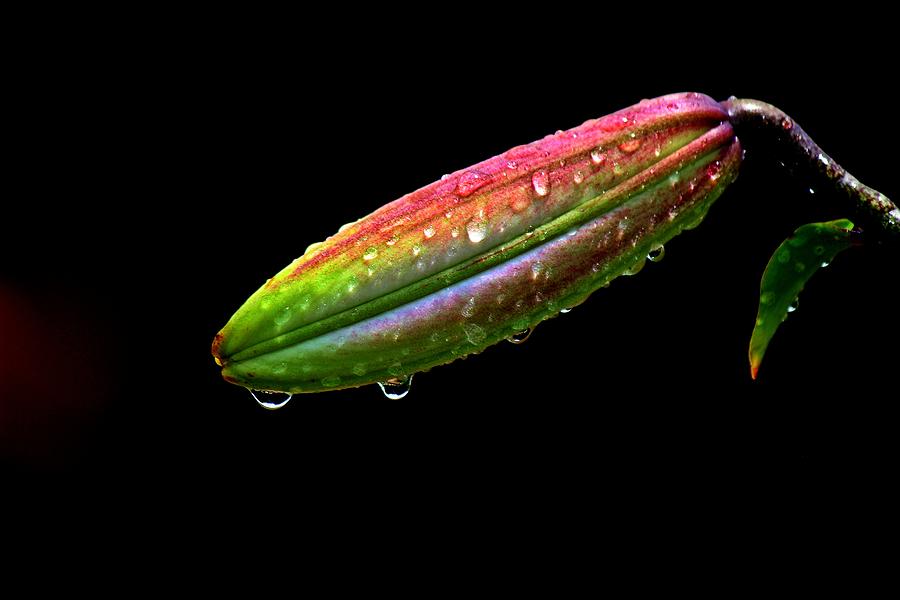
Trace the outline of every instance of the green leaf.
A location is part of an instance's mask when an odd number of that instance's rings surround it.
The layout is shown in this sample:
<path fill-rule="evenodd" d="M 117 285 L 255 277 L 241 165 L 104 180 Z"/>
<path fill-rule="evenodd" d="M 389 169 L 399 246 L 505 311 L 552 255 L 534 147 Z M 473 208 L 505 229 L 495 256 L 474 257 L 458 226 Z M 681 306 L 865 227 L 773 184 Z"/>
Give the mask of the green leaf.
<path fill-rule="evenodd" d="M 854 224 L 845 218 L 829 222 L 806 224 L 797 229 L 794 234 L 779 246 L 769 261 L 761 281 L 759 309 L 749 348 L 751 376 L 755 379 L 768 344 L 780 325 L 795 307 L 798 296 L 807 282 L 818 269 L 829 264 L 837 254 L 853 244 Z"/>

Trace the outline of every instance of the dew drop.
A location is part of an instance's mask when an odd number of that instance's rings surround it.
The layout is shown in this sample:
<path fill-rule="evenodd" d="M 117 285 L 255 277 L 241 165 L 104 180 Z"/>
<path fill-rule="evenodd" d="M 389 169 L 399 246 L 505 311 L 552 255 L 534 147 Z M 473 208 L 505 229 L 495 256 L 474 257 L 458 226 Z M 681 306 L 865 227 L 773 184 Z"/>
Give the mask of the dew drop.
<path fill-rule="evenodd" d="M 274 321 L 277 327 L 281 327 L 285 325 L 291 318 L 292 314 L 291 306 L 284 306 L 275 316 Z"/>
<path fill-rule="evenodd" d="M 582 171 L 581 170 L 577 170 L 574 174 L 573 178 L 575 183 L 576 184 L 580 184 L 582 183 L 584 179 L 584 175 Z"/>
<path fill-rule="evenodd" d="M 487 335 L 483 328 L 476 324 L 472 323 L 464 323 L 463 327 L 466 337 L 471 344 L 478 345 L 483 342 Z"/>
<path fill-rule="evenodd" d="M 544 197 L 550 192 L 550 185 L 549 176 L 546 170 L 539 170 L 534 173 L 532 177 L 532 185 L 538 196 Z"/>
<path fill-rule="evenodd" d="M 258 390 L 250 390 L 250 394 L 259 405 L 268 410 L 276 410 L 285 406 L 292 399 L 292 394 L 288 393 Z"/>
<path fill-rule="evenodd" d="M 324 245 L 324 242 L 314 242 L 307 247 L 304 252 L 304 255 L 314 251 L 320 247 Z M 347 224 L 340 229 L 339 232 L 348 227 L 354 223 L 349 223 L 351 224 Z"/>
<path fill-rule="evenodd" d="M 644 267 L 646 263 L 646 259 L 642 258 L 636 262 L 628 269 L 623 273 L 630 276 L 638 274 Z"/>
<path fill-rule="evenodd" d="M 487 235 L 488 231 L 488 227 L 486 222 L 479 218 L 474 218 L 467 223 L 466 228 L 469 240 L 473 243 L 481 242 Z"/>
<path fill-rule="evenodd" d="M 534 262 L 531 267 L 532 279 L 535 280 L 537 279 L 543 270 L 543 264 L 539 262 Z"/>
<path fill-rule="evenodd" d="M 433 226 L 428 226 L 423 230 L 423 234 L 427 240 L 428 239 L 429 239 L 435 235 L 435 230 Z"/>
<path fill-rule="evenodd" d="M 457 188 L 457 192 L 460 196 L 465 197 L 469 196 L 478 189 L 482 187 L 489 182 L 489 177 L 483 173 L 476 171 L 467 171 L 460 176 Z"/>
<path fill-rule="evenodd" d="M 823 268 L 827 267 L 831 264 L 830 263 L 829 261 L 823 261 L 820 263 L 820 267 Z"/>
<path fill-rule="evenodd" d="M 559 311 L 560 314 L 566 314 L 570 312 L 571 312 L 572 308 L 564 308 Z"/>
<path fill-rule="evenodd" d="M 659 245 L 659 246 L 651 250 L 647 255 L 647 259 L 654 263 L 659 262 L 662 260 L 665 254 L 665 249 L 663 245 Z"/>
<path fill-rule="evenodd" d="M 603 152 L 601 147 L 598 147 L 592 150 L 590 154 L 592 162 L 596 165 L 602 165 L 606 160 L 606 156 Z"/>
<path fill-rule="evenodd" d="M 811 195 L 814 195 L 815 193 L 815 191 L 811 186 L 808 190 Z"/>
<path fill-rule="evenodd" d="M 654 151 L 654 155 L 656 158 L 660 157 L 661 153 L 661 148 L 658 146 L 657 146 Z"/>
<path fill-rule="evenodd" d="M 799 306 L 799 298 L 795 298 L 789 306 L 788 307 L 786 312 L 791 313 L 797 310 Z"/>
<path fill-rule="evenodd" d="M 383 382 L 378 382 L 379 387 L 387 399 L 392 400 L 398 400 L 404 398 L 410 391 L 413 375 L 394 377 Z"/>
<path fill-rule="evenodd" d="M 378 255 L 378 249 L 373 246 L 367 249 L 363 256 L 363 260 L 368 261 L 375 259 Z"/>
<path fill-rule="evenodd" d="M 398 236 L 394 235 L 384 243 L 389 246 L 392 246 L 396 244 L 399 240 Z"/>
<path fill-rule="evenodd" d="M 412 252 L 413 256 L 417 256 L 421 253 L 421 248 L 418 244 L 414 244 L 412 248 Z"/>
<path fill-rule="evenodd" d="M 506 338 L 510 343 L 517 344 L 521 344 L 525 342 L 530 336 L 533 329 L 527 328 Z"/>
<path fill-rule="evenodd" d="M 461 312 L 462 316 L 468 318 L 472 317 L 475 311 L 475 307 L 476 303 L 474 297 L 470 297 L 464 306 Z"/>
<path fill-rule="evenodd" d="M 642 144 L 642 140 L 638 138 L 639 139 L 631 139 L 621 143 L 618 146 L 619 150 L 625 153 L 630 154 L 638 150 Z"/>
<path fill-rule="evenodd" d="M 325 387 L 335 387 L 341 384 L 341 378 L 338 376 L 329 376 L 321 379 L 321 384 Z"/>

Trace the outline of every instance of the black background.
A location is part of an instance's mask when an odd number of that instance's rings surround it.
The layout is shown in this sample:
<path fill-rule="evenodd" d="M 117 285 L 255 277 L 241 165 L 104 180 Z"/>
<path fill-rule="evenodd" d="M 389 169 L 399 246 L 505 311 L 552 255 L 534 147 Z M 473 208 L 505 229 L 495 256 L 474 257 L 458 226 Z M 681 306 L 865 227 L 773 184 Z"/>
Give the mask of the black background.
<path fill-rule="evenodd" d="M 773 249 L 801 223 L 848 216 L 823 189 L 810 196 L 803 178 L 791 177 L 773 157 L 749 147 L 740 178 L 719 200 L 702 226 L 671 241 L 663 261 L 611 285 L 568 314 L 542 324 L 524 346 L 505 344 L 417 377 L 404 400 L 386 401 L 375 387 L 296 397 L 282 411 L 266 412 L 242 389 L 223 383 L 208 351 L 212 337 L 248 295 L 307 246 L 379 206 L 439 177 L 510 148 L 654 96 L 677 91 L 762 98 L 787 111 L 832 156 L 864 182 L 894 197 L 896 123 L 881 116 L 882 49 L 825 35 L 831 59 L 804 44 L 750 51 L 733 38 L 709 44 L 710 35 L 602 39 L 574 48 L 563 37 L 507 41 L 469 48 L 467 35 L 331 37 L 324 41 L 209 26 L 197 41 L 167 32 L 130 48 L 126 35 L 79 40 L 78 52 L 52 51 L 17 89 L 23 135 L 11 167 L 19 183 L 7 198 L 0 292 L 19 330 L 5 337 L 3 400 L 3 470 L 105 490 L 139 490 L 129 498 L 189 498 L 191 490 L 215 489 L 255 510 L 278 510 L 290 497 L 357 512 L 373 507 L 539 508 L 539 497 L 588 507 L 611 498 L 655 513 L 663 503 L 706 489 L 699 505 L 712 507 L 737 496 L 798 513 L 839 493 L 879 500 L 887 488 L 883 473 L 895 468 L 897 248 L 869 245 L 847 252 L 811 281 L 794 312 L 773 340 L 756 383 L 749 379 L 746 350 L 756 311 L 760 275 Z"/>

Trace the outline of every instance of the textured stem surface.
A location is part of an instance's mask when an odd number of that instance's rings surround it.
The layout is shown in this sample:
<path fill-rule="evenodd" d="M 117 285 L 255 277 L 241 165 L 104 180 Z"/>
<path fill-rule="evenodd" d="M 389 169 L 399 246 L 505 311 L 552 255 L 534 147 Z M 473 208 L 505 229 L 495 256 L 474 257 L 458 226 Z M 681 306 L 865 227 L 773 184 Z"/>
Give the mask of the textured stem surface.
<path fill-rule="evenodd" d="M 885 195 L 863 184 L 825 153 L 794 120 L 782 111 L 768 103 L 751 99 L 732 98 L 722 103 L 738 135 L 747 127 L 761 132 L 765 140 L 784 149 L 850 200 L 850 208 L 867 226 L 866 231 L 883 238 L 900 241 L 900 209 Z"/>

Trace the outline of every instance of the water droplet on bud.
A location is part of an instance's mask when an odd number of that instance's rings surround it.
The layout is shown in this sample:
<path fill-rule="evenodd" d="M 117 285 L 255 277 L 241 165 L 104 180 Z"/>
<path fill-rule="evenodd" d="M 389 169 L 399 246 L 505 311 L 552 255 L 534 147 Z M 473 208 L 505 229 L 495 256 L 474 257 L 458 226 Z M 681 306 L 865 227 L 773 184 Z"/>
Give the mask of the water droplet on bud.
<path fill-rule="evenodd" d="M 525 342 L 530 336 L 533 329 L 527 328 L 508 337 L 507 341 L 514 344 L 521 344 Z"/>
<path fill-rule="evenodd" d="M 548 173 L 544 170 L 540 170 L 535 172 L 532 177 L 532 185 L 537 195 L 542 197 L 547 195 L 550 190 L 550 182 Z"/>
<path fill-rule="evenodd" d="M 642 139 L 630 139 L 618 145 L 619 150 L 625 153 L 629 154 L 637 151 L 640 147 L 642 143 Z"/>
<path fill-rule="evenodd" d="M 488 183 L 489 179 L 485 174 L 478 171 L 467 171 L 460 176 L 457 188 L 457 192 L 460 196 L 465 197 L 469 196 L 475 191 Z"/>
<path fill-rule="evenodd" d="M 398 400 L 404 398 L 410 391 L 413 375 L 394 377 L 384 382 L 378 382 L 379 387 L 387 399 L 394 400 Z"/>

